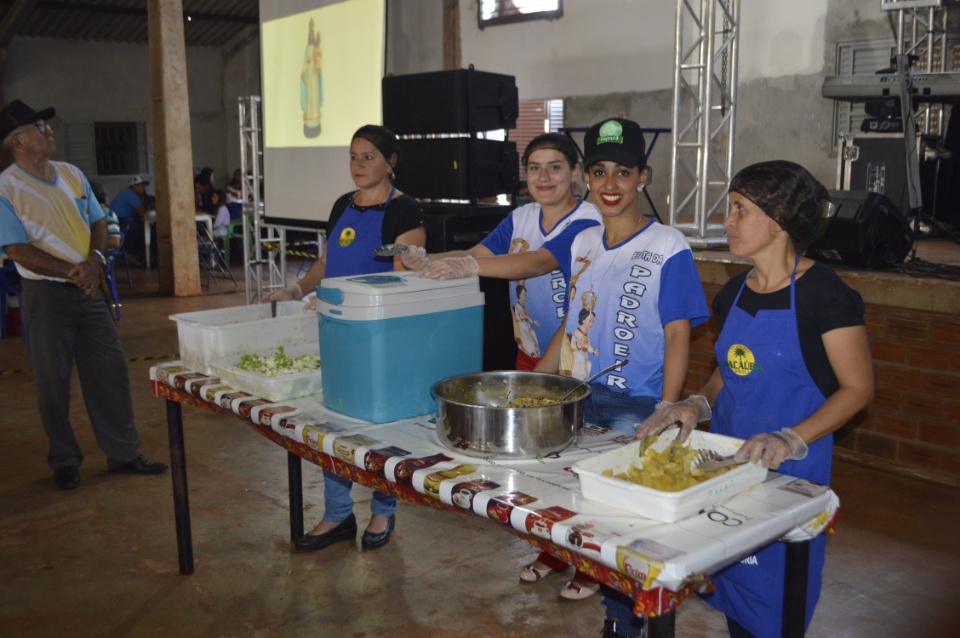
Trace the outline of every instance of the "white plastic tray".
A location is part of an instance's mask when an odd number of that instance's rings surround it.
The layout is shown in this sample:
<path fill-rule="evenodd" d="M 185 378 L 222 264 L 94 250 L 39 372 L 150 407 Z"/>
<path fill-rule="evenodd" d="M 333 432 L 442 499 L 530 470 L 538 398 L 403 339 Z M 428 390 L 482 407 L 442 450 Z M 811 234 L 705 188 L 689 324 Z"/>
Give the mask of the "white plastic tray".
<path fill-rule="evenodd" d="M 766 479 L 767 470 L 760 464 L 744 464 L 716 477 L 679 492 L 664 492 L 602 474 L 604 470 L 610 470 L 615 474 L 623 473 L 639 456 L 640 441 L 635 441 L 622 447 L 573 464 L 572 469 L 578 475 L 583 496 L 589 500 L 619 508 L 655 520 L 670 523 L 695 515 L 708 506 L 719 504 Z M 725 455 L 735 452 L 743 443 L 742 439 L 693 430 L 687 443 L 695 449 L 711 449 Z M 676 436 L 678 429 L 672 429 L 662 433 L 653 444 L 654 449 L 661 452 Z"/>
<path fill-rule="evenodd" d="M 301 301 L 287 301 L 277 303 L 277 317 L 271 317 L 271 304 L 258 304 L 172 315 L 170 319 L 177 322 L 181 360 L 188 369 L 206 374 L 212 374 L 211 361 L 225 357 L 267 350 L 275 351 L 277 346 L 291 347 L 318 341 L 317 313 L 306 312 Z"/>
<path fill-rule="evenodd" d="M 321 370 L 312 371 L 274 377 L 270 377 L 237 368 L 242 355 L 236 355 L 212 361 L 211 365 L 222 383 L 236 389 L 273 402 L 317 394 L 322 391 L 322 383 Z M 308 354 L 319 356 L 319 342 L 290 347 L 283 346 L 285 353 L 292 357 Z M 269 350 L 241 353 L 268 356 L 276 353 L 276 348 Z"/>

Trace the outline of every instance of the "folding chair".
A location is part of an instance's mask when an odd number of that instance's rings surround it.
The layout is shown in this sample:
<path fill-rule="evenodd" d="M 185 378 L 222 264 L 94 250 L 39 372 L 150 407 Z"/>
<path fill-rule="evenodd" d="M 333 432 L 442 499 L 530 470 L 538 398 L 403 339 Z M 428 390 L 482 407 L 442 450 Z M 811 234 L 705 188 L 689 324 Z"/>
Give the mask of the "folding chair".
<path fill-rule="evenodd" d="M 238 283 L 215 240 L 210 235 L 205 224 L 197 223 L 197 235 L 200 264 L 206 269 L 208 274 L 206 287 L 209 288 L 211 282 L 216 283 L 218 271 L 225 279 L 228 275 L 237 287 Z"/>
<path fill-rule="evenodd" d="M 8 261 L 0 270 L 0 337 L 6 337 L 7 328 L 8 296 L 15 296 L 21 309 L 19 314 L 20 332 L 23 341 L 26 342 L 26 334 L 24 326 L 22 310 L 22 293 L 19 282 L 20 278 L 15 265 L 12 261 Z"/>
<path fill-rule="evenodd" d="M 116 249 L 112 251 L 114 262 L 118 257 L 122 259 L 128 281 L 128 285 L 132 287 L 132 279 L 128 261 L 126 255 L 124 246 L 126 237 L 126 233 L 121 230 L 120 237 L 120 244 Z"/>
<path fill-rule="evenodd" d="M 227 264 L 231 264 L 231 249 L 234 239 L 238 239 L 242 240 L 243 236 L 243 218 L 237 218 L 230 221 L 227 234 L 221 238 L 223 242 L 223 247 L 222 251 Z"/>

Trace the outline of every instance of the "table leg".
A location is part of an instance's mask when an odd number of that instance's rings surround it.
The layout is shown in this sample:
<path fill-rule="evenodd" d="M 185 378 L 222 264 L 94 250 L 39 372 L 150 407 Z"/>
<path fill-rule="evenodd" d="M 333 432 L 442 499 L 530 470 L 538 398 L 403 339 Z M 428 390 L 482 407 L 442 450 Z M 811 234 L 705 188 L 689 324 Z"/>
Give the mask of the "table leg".
<path fill-rule="evenodd" d="M 185 451 L 181 405 L 174 400 L 167 400 L 166 404 L 172 479 L 177 539 L 180 573 L 184 575 L 192 574 L 194 570 L 190 517 L 185 460 Z"/>
<path fill-rule="evenodd" d="M 647 625 L 645 635 L 649 638 L 673 638 L 675 635 L 676 613 L 674 609 L 659 616 L 647 619 Z"/>
<path fill-rule="evenodd" d="M 145 259 L 146 267 L 149 271 L 151 267 L 151 246 L 152 236 L 151 223 L 149 219 L 144 219 L 144 232 L 145 254 Z"/>
<path fill-rule="evenodd" d="M 289 491 L 290 525 L 291 543 L 293 543 L 303 536 L 304 532 L 303 507 L 302 479 L 301 468 L 301 457 L 293 453 L 288 451 L 288 477 Z"/>
<path fill-rule="evenodd" d="M 803 638 L 805 631 L 810 545 L 810 541 L 786 543 L 784 590 L 784 603 L 782 619 L 782 638 Z"/>

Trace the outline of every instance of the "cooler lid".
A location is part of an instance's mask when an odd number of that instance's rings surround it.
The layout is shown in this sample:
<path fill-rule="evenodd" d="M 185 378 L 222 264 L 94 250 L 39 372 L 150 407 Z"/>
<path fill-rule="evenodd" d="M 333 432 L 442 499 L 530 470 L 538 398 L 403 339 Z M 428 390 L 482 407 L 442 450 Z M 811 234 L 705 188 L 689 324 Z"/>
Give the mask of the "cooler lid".
<path fill-rule="evenodd" d="M 475 276 L 459 279 L 443 281 L 423 278 L 414 272 L 400 271 L 323 279 L 317 290 L 318 298 L 331 304 L 338 305 L 366 307 L 425 301 L 479 293 L 479 278 Z"/>

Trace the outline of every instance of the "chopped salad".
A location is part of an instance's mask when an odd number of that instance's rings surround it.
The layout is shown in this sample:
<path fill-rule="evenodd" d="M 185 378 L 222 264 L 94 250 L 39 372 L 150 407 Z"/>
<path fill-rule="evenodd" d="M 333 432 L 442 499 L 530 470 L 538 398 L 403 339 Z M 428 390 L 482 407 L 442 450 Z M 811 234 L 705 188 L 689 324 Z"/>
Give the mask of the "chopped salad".
<path fill-rule="evenodd" d="M 242 355 L 240 363 L 236 367 L 243 370 L 260 374 L 269 377 L 276 377 L 305 372 L 315 371 L 320 368 L 320 357 L 315 355 L 303 355 L 292 357 L 285 354 L 283 346 L 280 346 L 274 354 L 265 357 L 255 354 Z"/>

